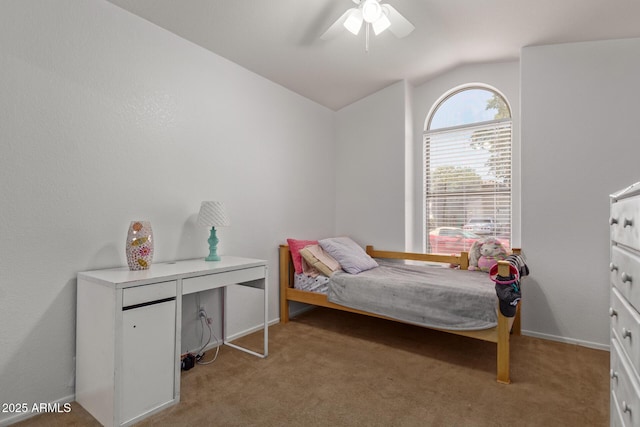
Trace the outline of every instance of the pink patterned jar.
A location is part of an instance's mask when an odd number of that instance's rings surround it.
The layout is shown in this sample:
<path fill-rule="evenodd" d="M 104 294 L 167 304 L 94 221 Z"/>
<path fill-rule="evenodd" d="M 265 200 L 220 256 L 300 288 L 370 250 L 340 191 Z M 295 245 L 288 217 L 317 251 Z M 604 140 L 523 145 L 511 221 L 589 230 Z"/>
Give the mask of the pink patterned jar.
<path fill-rule="evenodd" d="M 127 262 L 130 270 L 145 270 L 149 268 L 152 262 L 154 249 L 153 240 L 153 232 L 149 221 L 132 221 L 128 230 L 126 245 L 126 252 Z"/>

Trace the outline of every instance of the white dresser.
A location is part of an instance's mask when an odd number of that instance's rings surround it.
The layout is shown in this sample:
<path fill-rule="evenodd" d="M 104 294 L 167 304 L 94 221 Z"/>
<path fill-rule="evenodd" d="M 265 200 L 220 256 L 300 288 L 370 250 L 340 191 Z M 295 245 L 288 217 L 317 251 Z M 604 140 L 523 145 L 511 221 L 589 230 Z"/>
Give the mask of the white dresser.
<path fill-rule="evenodd" d="M 610 398 L 610 422 L 612 426 L 640 426 L 640 247 L 640 182 L 611 195 L 610 232 L 611 245 L 610 250 L 610 269 L 611 299 L 609 312 L 611 325 Z"/>

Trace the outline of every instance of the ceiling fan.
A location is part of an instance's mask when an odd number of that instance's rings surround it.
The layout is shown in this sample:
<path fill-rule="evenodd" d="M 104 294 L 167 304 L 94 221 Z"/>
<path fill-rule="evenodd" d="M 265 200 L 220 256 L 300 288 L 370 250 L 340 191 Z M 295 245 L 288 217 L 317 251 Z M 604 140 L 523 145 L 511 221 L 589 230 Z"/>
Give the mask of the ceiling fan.
<path fill-rule="evenodd" d="M 344 12 L 341 17 L 332 24 L 321 37 L 324 41 L 332 38 L 341 31 L 343 27 L 355 35 L 358 35 L 364 23 L 366 34 L 366 43 L 365 48 L 368 53 L 369 41 L 369 32 L 371 28 L 376 36 L 377 35 L 388 29 L 398 38 L 404 38 L 416 28 L 392 6 L 388 4 L 381 4 L 379 0 L 352 0 L 358 7 L 351 8 Z"/>

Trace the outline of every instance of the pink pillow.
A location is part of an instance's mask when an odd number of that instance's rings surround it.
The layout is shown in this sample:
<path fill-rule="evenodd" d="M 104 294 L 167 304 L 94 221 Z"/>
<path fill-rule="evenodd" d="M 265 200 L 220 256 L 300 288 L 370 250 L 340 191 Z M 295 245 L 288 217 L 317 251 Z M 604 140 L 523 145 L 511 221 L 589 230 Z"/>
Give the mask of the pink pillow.
<path fill-rule="evenodd" d="M 294 266 L 295 271 L 298 275 L 303 272 L 301 255 L 299 251 L 305 247 L 309 245 L 317 245 L 319 241 L 315 240 L 304 240 L 286 239 L 289 246 Z"/>

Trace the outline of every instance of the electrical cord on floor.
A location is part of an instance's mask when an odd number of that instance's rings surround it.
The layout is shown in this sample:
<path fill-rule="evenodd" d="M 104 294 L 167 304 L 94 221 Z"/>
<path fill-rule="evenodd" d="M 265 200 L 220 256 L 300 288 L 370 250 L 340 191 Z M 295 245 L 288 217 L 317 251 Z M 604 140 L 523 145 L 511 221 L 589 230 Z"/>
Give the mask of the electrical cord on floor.
<path fill-rule="evenodd" d="M 204 336 L 204 325 L 206 325 L 209 331 L 209 337 L 207 341 L 198 352 L 196 356 L 196 363 L 200 365 L 207 365 L 213 363 L 217 358 L 219 353 L 220 345 L 217 346 L 214 358 L 212 360 L 204 362 L 202 360 L 205 354 L 203 351 L 206 346 L 210 344 L 212 337 L 215 338 L 216 342 L 218 341 L 217 337 L 213 334 L 210 322 L 212 320 L 206 315 L 205 311 L 205 316 L 201 316 L 200 319 L 203 324 L 201 331 L 201 337 L 200 342 L 202 343 Z"/>

